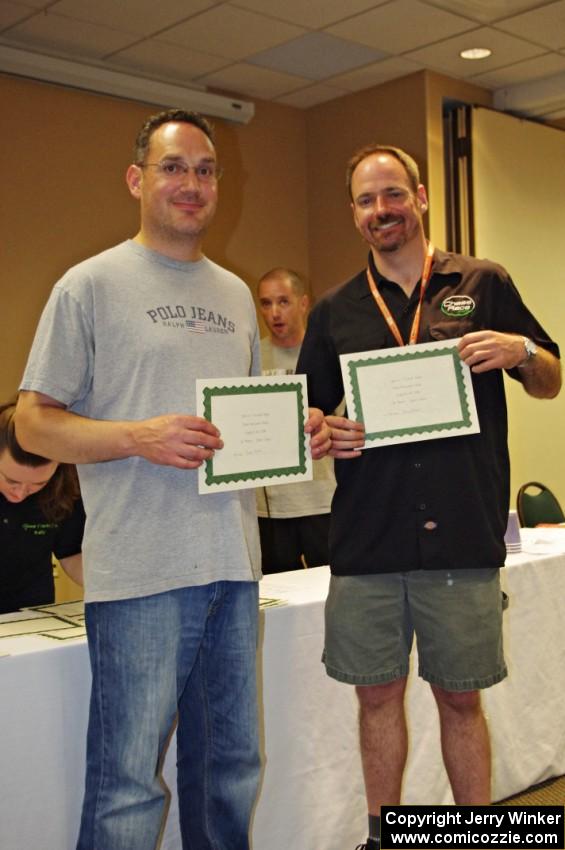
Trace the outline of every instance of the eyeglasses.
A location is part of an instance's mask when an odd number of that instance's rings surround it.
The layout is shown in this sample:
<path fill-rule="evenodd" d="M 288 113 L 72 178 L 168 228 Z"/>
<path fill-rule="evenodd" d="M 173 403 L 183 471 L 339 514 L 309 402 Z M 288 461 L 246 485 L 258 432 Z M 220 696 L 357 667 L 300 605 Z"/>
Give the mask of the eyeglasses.
<path fill-rule="evenodd" d="M 140 168 L 152 167 L 157 169 L 161 176 L 171 181 L 176 181 L 182 179 L 192 170 L 198 182 L 203 183 L 211 183 L 220 179 L 223 170 L 218 166 L 216 162 L 206 162 L 193 166 L 181 160 L 166 160 L 156 163 L 143 163 L 138 166 Z"/>

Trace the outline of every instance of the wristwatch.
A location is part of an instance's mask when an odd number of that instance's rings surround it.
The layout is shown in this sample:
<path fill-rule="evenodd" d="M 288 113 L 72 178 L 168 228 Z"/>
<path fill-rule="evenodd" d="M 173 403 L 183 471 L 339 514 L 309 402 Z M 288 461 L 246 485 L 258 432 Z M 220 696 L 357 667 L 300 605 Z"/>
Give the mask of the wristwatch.
<path fill-rule="evenodd" d="M 517 364 L 519 369 L 527 365 L 531 359 L 537 355 L 537 345 L 529 338 L 524 336 L 523 339 L 525 351 L 525 356 L 524 360 Z"/>

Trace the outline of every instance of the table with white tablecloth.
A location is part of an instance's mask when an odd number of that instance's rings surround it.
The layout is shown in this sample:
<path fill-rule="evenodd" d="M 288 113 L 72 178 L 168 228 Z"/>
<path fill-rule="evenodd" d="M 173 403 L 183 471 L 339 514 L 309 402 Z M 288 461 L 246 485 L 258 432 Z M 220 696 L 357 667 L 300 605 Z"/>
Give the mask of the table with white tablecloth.
<path fill-rule="evenodd" d="M 311 850 L 315 847 L 338 850 L 355 846 L 366 835 L 366 813 L 358 748 L 354 689 L 327 678 L 320 660 L 323 640 L 323 605 L 329 579 L 328 568 L 322 568 L 268 576 L 261 583 L 261 596 L 282 600 L 285 604 L 264 609 L 261 616 L 261 645 L 258 653 L 264 769 L 252 832 L 254 850 Z M 72 850 L 75 844 L 81 805 L 90 674 L 85 640 L 58 641 L 33 634 L 0 639 L 0 850 Z M 565 689 L 565 636 L 562 631 L 565 611 L 565 530 L 523 531 L 524 552 L 510 555 L 502 573 L 503 585 L 511 600 L 503 624 L 509 678 L 484 693 L 483 699 L 492 737 L 494 798 L 500 799 L 549 777 L 565 773 L 565 714 L 562 706 Z M 403 802 L 413 804 L 453 802 L 441 760 L 437 715 L 429 688 L 411 672 L 407 694 L 410 752 L 403 790 Z M 162 839 L 162 850 L 180 850 L 174 787 L 174 752 L 169 751 L 163 775 L 172 792 L 169 815 Z"/>

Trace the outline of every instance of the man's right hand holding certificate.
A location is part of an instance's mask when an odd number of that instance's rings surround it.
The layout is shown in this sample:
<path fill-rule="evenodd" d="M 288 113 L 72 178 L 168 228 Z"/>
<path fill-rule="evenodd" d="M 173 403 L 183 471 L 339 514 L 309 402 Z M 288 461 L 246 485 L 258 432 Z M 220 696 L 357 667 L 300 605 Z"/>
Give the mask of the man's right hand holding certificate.
<path fill-rule="evenodd" d="M 328 453 L 331 457 L 342 459 L 348 459 L 361 456 L 361 450 L 364 446 L 365 440 L 365 428 L 363 423 L 357 422 L 344 417 L 331 415 L 324 418 L 331 431 L 331 447 Z"/>

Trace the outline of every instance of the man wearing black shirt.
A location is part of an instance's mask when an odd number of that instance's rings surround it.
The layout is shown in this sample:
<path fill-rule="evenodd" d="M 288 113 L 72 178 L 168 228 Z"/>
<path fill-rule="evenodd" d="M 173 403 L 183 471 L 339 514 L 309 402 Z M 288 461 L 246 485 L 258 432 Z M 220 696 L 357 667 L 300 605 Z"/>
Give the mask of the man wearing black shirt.
<path fill-rule="evenodd" d="M 525 306 L 508 274 L 497 264 L 438 251 L 426 241 L 422 220 L 428 202 L 415 162 L 400 149 L 375 145 L 358 152 L 350 162 L 347 175 L 355 226 L 370 247 L 368 268 L 324 297 L 311 314 L 297 370 L 308 374 L 309 402 L 330 414 L 344 394 L 338 355 L 410 344 L 457 338 L 459 354 L 471 370 L 481 433 L 383 446 L 371 451 L 360 451 L 364 441 L 363 426 L 346 418 L 328 416 L 336 465 L 337 488 L 332 507 L 330 542 L 331 583 L 326 608 L 325 666 L 330 677 L 356 685 L 360 706 L 361 749 L 369 814 L 368 850 L 377 847 L 380 806 L 399 804 L 407 750 L 407 733 L 403 702 L 413 633 L 418 638 L 419 674 L 430 683 L 438 707 L 443 757 L 456 804 L 490 804 L 490 755 L 488 731 L 480 702 L 480 689 L 497 683 L 506 676 L 501 637 L 502 613 L 499 573 L 505 558 L 504 535 L 509 507 L 509 468 L 503 370 L 522 383 L 528 394 L 541 398 L 555 397 L 561 386 L 559 350 Z"/>

